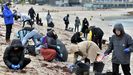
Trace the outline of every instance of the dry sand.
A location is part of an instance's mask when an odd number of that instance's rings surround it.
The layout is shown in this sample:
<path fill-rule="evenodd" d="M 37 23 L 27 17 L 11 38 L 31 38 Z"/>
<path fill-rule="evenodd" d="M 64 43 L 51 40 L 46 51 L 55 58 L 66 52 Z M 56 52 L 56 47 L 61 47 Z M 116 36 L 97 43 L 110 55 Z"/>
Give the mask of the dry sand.
<path fill-rule="evenodd" d="M 101 19 L 105 17 L 114 16 L 121 16 L 121 14 L 126 14 L 127 12 L 133 10 L 131 9 L 116 9 L 104 10 L 88 11 L 84 8 L 80 7 L 65 7 L 67 8 L 58 7 L 42 6 L 24 5 L 17 5 L 18 11 L 23 13 L 26 14 L 27 14 L 28 10 L 31 6 L 34 7 L 36 12 L 40 13 L 40 17 L 43 19 L 44 27 L 35 25 L 33 26 L 39 30 L 39 32 L 46 33 L 46 19 L 45 21 L 46 14 L 47 12 L 45 11 L 50 10 L 51 12 L 51 14 L 53 18 L 53 20 L 55 24 L 55 30 L 58 35 L 59 39 L 65 44 L 69 52 L 70 44 L 71 46 L 70 39 L 74 32 L 69 32 L 64 30 L 64 26 L 63 18 L 66 14 L 70 14 L 70 27 L 74 27 L 74 21 L 76 16 L 79 16 L 82 21 L 84 17 L 88 18 L 90 25 L 94 25 L 99 27 L 102 28 L 105 34 L 103 38 L 107 40 L 108 40 L 109 36 L 111 36 L 112 28 L 110 25 L 109 27 L 110 21 L 102 21 Z M 3 53 L 7 45 L 4 45 L 5 41 L 4 40 L 5 37 L 4 36 L 0 36 L 0 45 L 1 43 L 0 50 L 0 75 L 58 75 L 71 75 L 67 70 L 65 65 L 69 63 L 72 63 L 73 59 L 73 54 L 69 54 L 68 62 L 66 63 L 57 62 L 49 63 L 45 61 L 43 61 L 43 58 L 39 55 L 36 57 L 31 56 L 27 55 L 25 56 L 31 58 L 32 62 L 21 72 L 22 71 L 15 72 L 11 71 L 8 69 L 7 68 L 3 62 L 2 56 L 3 58 Z M 111 70 L 111 54 L 107 57 L 106 57 L 104 61 L 105 65 L 104 72 L 108 70 Z M 15 23 L 12 30 L 12 39 L 15 38 L 16 33 L 20 28 L 21 30 L 22 25 L 18 24 L 20 23 Z M 5 35 L 5 27 L 3 23 L 3 19 L 1 17 L 0 20 L 0 24 L 2 28 L 2 29 L 0 32 L 3 35 Z M 131 57 L 131 71 L 133 75 L 133 68 L 132 70 L 133 64 L 133 60 Z M 104 52 L 105 49 L 106 51 L 106 46 L 105 44 L 102 52 Z M 90 20 L 91 16 L 93 16 L 92 20 Z M 121 70 L 120 68 L 120 72 L 122 72 Z M 99 15 L 101 14 L 102 16 Z"/>

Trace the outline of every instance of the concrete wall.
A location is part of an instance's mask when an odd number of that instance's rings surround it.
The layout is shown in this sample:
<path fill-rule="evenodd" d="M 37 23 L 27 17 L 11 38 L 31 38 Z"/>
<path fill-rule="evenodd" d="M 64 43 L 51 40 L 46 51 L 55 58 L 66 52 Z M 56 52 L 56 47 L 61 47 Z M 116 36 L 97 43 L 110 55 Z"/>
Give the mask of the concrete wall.
<path fill-rule="evenodd" d="M 69 3 L 75 3 L 79 2 L 79 0 L 69 0 Z"/>
<path fill-rule="evenodd" d="M 56 1 L 61 1 L 59 0 L 48 0 L 48 2 L 47 3 L 51 5 L 56 5 Z"/>

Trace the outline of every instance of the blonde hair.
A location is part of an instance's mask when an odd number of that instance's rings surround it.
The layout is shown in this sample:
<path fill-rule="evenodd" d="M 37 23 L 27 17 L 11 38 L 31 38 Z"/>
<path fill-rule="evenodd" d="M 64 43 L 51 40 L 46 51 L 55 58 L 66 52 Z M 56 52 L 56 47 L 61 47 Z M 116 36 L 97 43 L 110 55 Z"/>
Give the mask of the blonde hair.
<path fill-rule="evenodd" d="M 82 32 L 78 32 L 80 33 L 80 35 L 81 37 L 83 33 Z"/>

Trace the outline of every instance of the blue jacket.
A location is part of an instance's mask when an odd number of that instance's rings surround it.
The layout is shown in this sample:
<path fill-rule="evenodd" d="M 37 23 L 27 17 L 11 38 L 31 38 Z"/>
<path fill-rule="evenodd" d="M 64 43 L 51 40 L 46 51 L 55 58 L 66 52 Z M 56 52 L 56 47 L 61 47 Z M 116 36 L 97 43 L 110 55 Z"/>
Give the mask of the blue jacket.
<path fill-rule="evenodd" d="M 4 8 L 3 13 L 5 25 L 12 24 L 14 23 L 13 16 L 14 16 L 10 9 L 5 5 Z"/>

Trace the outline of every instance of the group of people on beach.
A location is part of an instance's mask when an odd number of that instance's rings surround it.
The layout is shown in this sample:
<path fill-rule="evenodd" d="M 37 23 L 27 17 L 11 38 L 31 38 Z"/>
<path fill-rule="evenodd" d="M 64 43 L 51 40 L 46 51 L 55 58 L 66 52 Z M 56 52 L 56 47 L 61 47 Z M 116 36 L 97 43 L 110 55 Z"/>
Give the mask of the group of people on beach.
<path fill-rule="evenodd" d="M 57 43 L 59 43 L 58 34 L 57 36 L 56 31 L 53 30 L 54 25 L 53 20 L 51 16 L 49 10 L 46 17 L 48 29 L 47 27 L 47 32 L 48 33 L 44 34 L 39 33 L 37 29 L 32 26 L 33 25 L 35 20 L 35 16 L 36 14 L 32 6 L 29 11 L 28 14 L 30 17 L 19 16 L 22 18 L 23 18 L 23 28 L 17 32 L 18 36 L 19 39 L 14 39 L 10 42 L 10 38 L 11 34 L 12 26 L 14 23 L 14 16 L 16 16 L 16 12 L 12 13 L 11 9 L 10 11 L 11 3 L 6 3 L 3 8 L 3 11 L 2 11 L 6 28 L 6 35 L 5 39 L 7 43 L 11 43 L 8 45 L 10 46 L 6 47 L 4 54 L 3 59 L 8 68 L 15 70 L 20 70 L 22 69 L 31 62 L 31 59 L 29 58 L 25 58 L 25 54 L 28 49 L 27 47 L 29 46 L 29 40 L 32 39 L 34 43 L 34 47 L 32 47 L 32 50 L 34 50 L 36 54 L 42 54 L 44 58 L 44 60 L 51 62 L 54 61 L 61 61 L 59 62 L 66 61 L 63 56 L 65 56 L 61 50 L 63 50 L 61 45 Z M 102 38 L 104 34 L 103 30 L 101 28 L 94 26 L 89 26 L 89 21 L 88 23 L 87 18 L 84 18 L 81 31 L 79 31 L 79 26 L 81 23 L 79 17 L 77 16 L 75 20 L 75 32 L 73 36 L 71 38 L 71 43 L 75 44 L 76 45 L 76 49 L 74 52 L 74 58 L 75 58 L 74 62 L 79 61 L 78 59 L 77 61 L 77 55 L 78 55 L 82 56 L 82 60 L 85 60 L 86 62 L 86 58 L 89 62 L 94 61 L 92 62 L 93 64 L 95 60 L 96 62 L 96 57 L 98 53 L 99 50 L 102 50 Z M 133 41 L 132 37 L 125 32 L 124 29 L 123 25 L 120 23 L 119 23 L 115 25 L 113 29 L 114 35 L 111 36 L 109 40 L 109 42 L 108 49 L 104 52 L 104 56 L 106 56 L 110 54 L 112 51 L 112 67 L 113 75 L 119 75 L 119 64 L 120 66 L 121 64 L 124 75 L 131 75 L 130 70 L 130 61 L 131 53 L 133 50 Z M 69 24 L 69 14 L 63 18 L 65 25 L 65 30 L 68 30 Z M 42 21 L 41 23 L 41 18 L 39 18 L 39 14 L 37 14 L 36 21 L 37 24 L 43 25 Z M 25 27 L 24 28 L 25 22 L 29 22 L 29 23 L 31 26 L 32 27 Z M 82 38 L 82 33 L 85 39 L 86 38 L 84 41 Z"/>
<path fill-rule="evenodd" d="M 8 3 L 4 5 L 2 13 L 4 20 L 6 28 L 6 35 L 5 39 L 8 44 L 8 48 L 7 46 L 4 53 L 3 59 L 5 63 L 8 67 L 9 68 L 15 70 L 20 70 L 22 69 L 31 62 L 31 59 L 29 58 L 25 58 L 25 54 L 26 54 L 28 50 L 28 53 L 31 52 L 35 54 L 35 55 L 40 54 L 45 58 L 43 59 L 50 62 L 54 60 L 57 61 L 66 61 L 68 55 L 65 47 L 63 43 L 59 40 L 58 39 L 57 41 L 58 37 L 54 30 L 52 29 L 54 27 L 52 24 L 52 27 L 51 26 L 52 20 L 50 13 L 48 11 L 48 14 L 46 18 L 48 27 L 51 27 L 51 28 L 48 28 L 46 34 L 42 33 L 44 34 L 39 33 L 38 30 L 33 27 L 32 27 L 31 22 L 33 22 L 34 24 L 36 14 L 33 8 L 30 8 L 28 14 L 31 17 L 23 16 L 21 14 L 21 16 L 17 14 L 17 12 L 12 13 L 11 9 L 10 11 L 11 3 Z M 13 39 L 11 42 L 10 39 L 12 27 L 14 23 L 14 19 L 17 20 L 18 20 L 19 16 L 20 17 L 23 23 L 23 27 L 17 33 L 17 37 L 20 39 Z M 38 13 L 36 19 L 36 22 L 38 25 L 39 23 L 40 18 Z M 31 25 L 31 27 L 24 27 L 26 21 L 27 22 Z M 32 39 L 34 44 L 33 46 L 29 44 L 29 40 Z M 39 19 L 38 21 L 37 19 Z M 61 50 L 62 49 L 64 50 Z M 64 55 L 65 54 L 67 55 Z"/>

